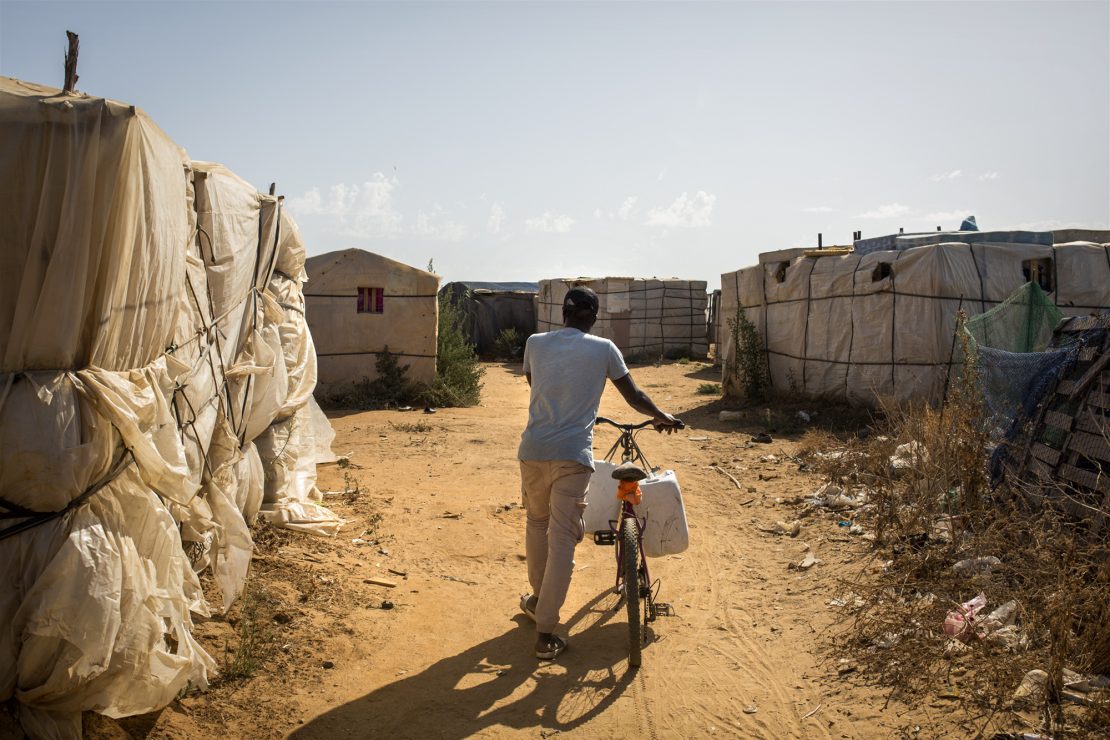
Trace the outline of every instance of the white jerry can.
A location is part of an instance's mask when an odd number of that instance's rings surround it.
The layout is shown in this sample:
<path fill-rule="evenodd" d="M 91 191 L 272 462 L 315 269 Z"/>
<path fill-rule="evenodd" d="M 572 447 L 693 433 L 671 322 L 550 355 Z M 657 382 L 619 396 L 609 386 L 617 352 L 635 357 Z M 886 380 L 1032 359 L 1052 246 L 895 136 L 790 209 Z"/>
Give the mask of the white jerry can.
<path fill-rule="evenodd" d="M 689 542 L 688 526 L 680 487 L 674 472 L 668 470 L 653 474 L 640 482 L 642 501 L 635 509 L 637 516 L 646 521 L 643 533 L 643 543 L 645 556 L 656 557 L 680 553 L 687 549 Z M 616 497 L 618 482 L 610 476 L 616 465 L 605 461 L 595 461 L 595 472 L 591 477 L 585 500 L 587 505 L 583 518 L 587 538 L 597 531 L 611 532 L 610 522 L 617 520 L 621 503 Z"/>

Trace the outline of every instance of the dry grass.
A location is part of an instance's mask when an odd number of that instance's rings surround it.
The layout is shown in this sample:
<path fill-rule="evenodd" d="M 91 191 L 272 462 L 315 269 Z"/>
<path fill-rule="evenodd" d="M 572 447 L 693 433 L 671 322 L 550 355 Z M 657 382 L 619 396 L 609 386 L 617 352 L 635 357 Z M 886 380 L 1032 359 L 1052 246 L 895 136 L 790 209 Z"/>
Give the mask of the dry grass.
<path fill-rule="evenodd" d="M 962 707 L 980 733 L 1024 729 L 1073 736 L 1106 736 L 1110 731 L 1110 691 L 1079 693 L 1064 688 L 1064 669 L 1087 675 L 1110 672 L 1110 539 L 1052 507 L 1031 510 L 1012 487 L 990 488 L 986 468 L 987 441 L 974 377 L 957 382 L 943 411 L 928 408 L 888 409 L 875 432 L 864 441 L 811 432 L 801 453 L 812 467 L 857 500 L 854 519 L 865 524 L 875 545 L 870 559 L 853 580 L 843 584 L 842 630 L 836 641 L 838 653 L 849 658 L 844 670 L 857 669 L 865 679 L 890 688 L 891 696 L 917 703 L 923 694 L 938 709 Z M 988 602 L 980 617 L 1012 600 L 1017 603 L 1017 645 L 994 636 L 969 635 L 964 643 L 944 633 L 945 616 L 981 592 Z M 1049 672 L 1047 691 L 1024 704 L 1012 698 L 1024 675 L 1035 668 Z M 959 561 L 985 557 L 998 557 L 1000 564 L 981 574 L 957 573 L 952 567 Z M 1068 699 L 1069 694 L 1091 706 Z"/>

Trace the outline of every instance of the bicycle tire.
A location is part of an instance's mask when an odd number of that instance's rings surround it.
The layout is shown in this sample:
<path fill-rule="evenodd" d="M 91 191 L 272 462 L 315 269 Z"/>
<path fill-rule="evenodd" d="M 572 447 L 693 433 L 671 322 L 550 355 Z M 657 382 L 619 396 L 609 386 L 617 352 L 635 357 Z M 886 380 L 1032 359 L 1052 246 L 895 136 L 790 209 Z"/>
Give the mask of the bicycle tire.
<path fill-rule="evenodd" d="M 622 560 L 621 564 L 629 632 L 629 666 L 634 667 L 641 666 L 642 626 L 640 615 L 639 550 L 639 527 L 635 519 L 628 517 L 623 520 L 621 536 Z"/>

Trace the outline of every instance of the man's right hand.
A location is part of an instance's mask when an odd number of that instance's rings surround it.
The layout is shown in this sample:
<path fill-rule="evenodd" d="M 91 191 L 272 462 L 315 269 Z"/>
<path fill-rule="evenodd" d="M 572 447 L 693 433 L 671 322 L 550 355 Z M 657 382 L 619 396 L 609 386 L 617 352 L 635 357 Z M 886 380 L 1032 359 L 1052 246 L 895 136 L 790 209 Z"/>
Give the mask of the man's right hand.
<path fill-rule="evenodd" d="M 679 419 L 670 414 L 663 413 L 660 415 L 656 415 L 653 421 L 654 428 L 658 432 L 666 431 L 668 434 L 672 433 L 676 430 L 684 428 L 684 423 Z"/>

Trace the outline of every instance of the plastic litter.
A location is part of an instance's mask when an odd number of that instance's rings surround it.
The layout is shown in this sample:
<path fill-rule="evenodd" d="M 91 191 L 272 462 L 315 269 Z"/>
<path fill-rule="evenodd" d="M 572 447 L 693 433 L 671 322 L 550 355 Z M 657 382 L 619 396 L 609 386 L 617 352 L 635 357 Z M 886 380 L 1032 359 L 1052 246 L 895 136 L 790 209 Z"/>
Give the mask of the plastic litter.
<path fill-rule="evenodd" d="M 801 530 L 801 524 L 800 520 L 793 520 L 789 522 L 785 522 L 780 520 L 774 523 L 772 529 L 775 533 L 788 535 L 791 537 L 797 537 Z"/>
<path fill-rule="evenodd" d="M 914 468 L 919 466 L 928 460 L 928 452 L 920 442 L 915 440 L 897 446 L 890 460 L 891 471 L 896 477 L 904 475 Z"/>
<path fill-rule="evenodd" d="M 944 622 L 944 633 L 965 643 L 970 641 L 976 637 L 975 628 L 978 613 L 986 606 L 986 595 L 981 593 L 972 599 L 962 604 L 956 609 L 949 611 Z"/>
<path fill-rule="evenodd" d="M 952 569 L 955 574 L 962 577 L 982 576 L 990 574 L 994 568 L 999 566 L 1003 563 L 999 558 L 992 556 L 982 556 L 961 560 L 953 565 Z"/>

